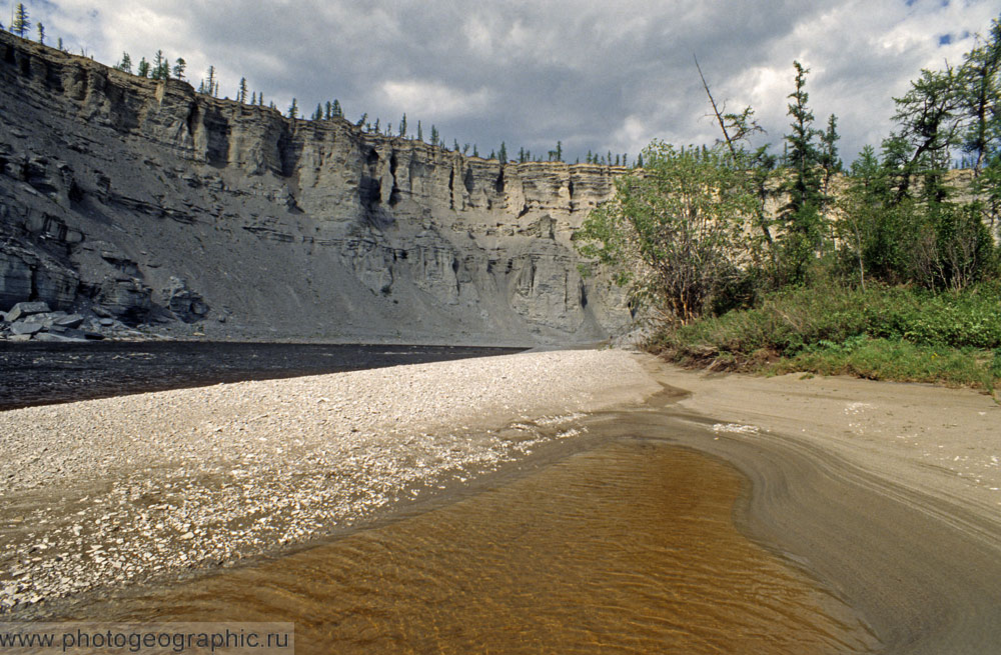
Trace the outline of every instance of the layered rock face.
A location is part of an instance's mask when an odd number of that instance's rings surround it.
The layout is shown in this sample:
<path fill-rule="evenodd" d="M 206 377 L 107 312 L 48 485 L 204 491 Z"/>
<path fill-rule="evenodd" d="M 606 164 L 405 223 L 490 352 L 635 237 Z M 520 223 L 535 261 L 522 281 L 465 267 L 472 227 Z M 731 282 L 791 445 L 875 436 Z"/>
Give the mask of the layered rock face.
<path fill-rule="evenodd" d="M 556 163 L 508 164 L 466 157 L 416 141 L 366 134 L 346 120 L 292 121 L 271 110 L 196 94 L 186 82 L 146 80 L 0 32 L 0 311 L 22 301 L 40 300 L 61 311 L 99 305 L 129 324 L 169 320 L 221 336 L 484 343 L 581 342 L 597 340 L 626 327 L 631 315 L 620 290 L 602 278 L 582 278 L 570 239 L 590 209 L 611 195 L 616 168 Z"/>

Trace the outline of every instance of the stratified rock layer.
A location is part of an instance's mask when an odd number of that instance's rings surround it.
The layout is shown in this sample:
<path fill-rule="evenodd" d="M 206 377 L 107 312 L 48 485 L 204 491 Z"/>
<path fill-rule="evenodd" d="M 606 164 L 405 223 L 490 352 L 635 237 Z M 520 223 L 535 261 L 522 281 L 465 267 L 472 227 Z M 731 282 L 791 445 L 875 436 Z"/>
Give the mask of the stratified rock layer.
<path fill-rule="evenodd" d="M 366 134 L 346 120 L 292 121 L 272 110 L 197 94 L 182 80 L 157 83 L 0 32 L 0 311 L 26 300 L 42 300 L 63 311 L 98 306 L 130 324 L 167 319 L 196 324 L 210 334 L 225 336 L 464 342 L 579 342 L 599 339 L 626 326 L 631 318 L 620 291 L 603 279 L 582 278 L 570 239 L 588 211 L 613 193 L 614 168 L 556 163 L 507 164 L 466 157 L 417 141 Z"/>

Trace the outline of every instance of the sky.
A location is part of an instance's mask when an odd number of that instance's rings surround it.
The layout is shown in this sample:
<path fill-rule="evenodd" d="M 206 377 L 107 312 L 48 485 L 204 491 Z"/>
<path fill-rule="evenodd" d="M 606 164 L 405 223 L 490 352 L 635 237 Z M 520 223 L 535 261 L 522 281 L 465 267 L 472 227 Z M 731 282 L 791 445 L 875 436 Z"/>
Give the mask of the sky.
<path fill-rule="evenodd" d="M 61 36 L 69 49 L 112 65 L 127 51 L 135 63 L 161 49 L 172 60 L 183 56 L 195 88 L 211 64 L 217 69 L 221 96 L 235 97 L 240 79 L 285 111 L 294 97 L 307 114 L 320 102 L 338 99 L 350 121 L 363 115 L 397 125 L 405 112 L 411 135 L 420 119 L 426 141 L 434 124 L 448 143 L 475 144 L 484 157 L 504 142 L 511 157 L 522 147 L 543 155 L 561 142 L 565 160 L 572 162 L 589 151 L 636 154 L 655 137 L 678 145 L 712 143 L 720 135 L 692 58 L 697 56 L 715 97 L 731 112 L 751 106 L 765 131 L 756 145 L 772 142 L 780 153 L 788 125 L 787 96 L 793 91 L 795 59 L 809 69 L 806 90 L 819 129 L 833 112 L 838 117 L 841 157 L 850 162 L 865 144 L 877 146 L 892 129 L 893 97 L 903 95 L 922 70 L 958 63 L 1001 12 L 1001 0 L 162 0 L 30 0 L 24 3 L 33 22 L 44 22 L 49 45 Z M 14 2 L 0 0 L 0 21 L 7 27 Z"/>

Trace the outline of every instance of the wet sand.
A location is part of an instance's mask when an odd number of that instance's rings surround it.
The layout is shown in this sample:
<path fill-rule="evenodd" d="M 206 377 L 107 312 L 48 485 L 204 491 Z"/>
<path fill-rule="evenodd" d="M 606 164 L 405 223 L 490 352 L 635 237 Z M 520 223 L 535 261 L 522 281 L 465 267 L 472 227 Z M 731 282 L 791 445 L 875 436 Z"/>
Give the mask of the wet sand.
<path fill-rule="evenodd" d="M 775 378 L 707 374 L 684 371 L 648 360 L 648 371 L 677 394 L 666 401 L 666 411 L 686 423 L 703 427 L 704 437 L 680 431 L 676 442 L 724 458 L 751 479 L 752 492 L 737 514 L 739 524 L 758 541 L 802 564 L 863 615 L 884 646 L 884 653 L 995 653 L 1001 640 L 1001 472 L 1001 407 L 977 392 L 922 385 L 791 375 Z"/>

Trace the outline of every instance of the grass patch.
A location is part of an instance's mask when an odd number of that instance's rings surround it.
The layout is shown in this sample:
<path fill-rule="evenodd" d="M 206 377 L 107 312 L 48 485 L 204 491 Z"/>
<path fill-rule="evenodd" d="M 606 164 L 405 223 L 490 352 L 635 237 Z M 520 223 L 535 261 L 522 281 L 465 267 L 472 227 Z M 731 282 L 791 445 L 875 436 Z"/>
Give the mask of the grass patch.
<path fill-rule="evenodd" d="M 995 283 L 959 293 L 936 293 L 899 287 L 872 287 L 864 291 L 834 286 L 792 289 L 770 295 L 756 308 L 736 311 L 663 331 L 650 340 L 650 349 L 681 365 L 769 373 L 804 371 L 828 375 L 845 374 L 880 380 L 938 382 L 956 386 L 969 386 L 992 391 L 1001 380 L 1001 287 Z"/>
<path fill-rule="evenodd" d="M 916 345 L 904 340 L 872 339 L 866 338 L 851 348 L 822 346 L 805 349 L 793 357 L 783 358 L 762 368 L 762 372 L 777 374 L 805 371 L 826 375 L 847 375 L 876 380 L 941 383 L 951 386 L 972 387 L 992 391 L 999 377 L 992 369 L 993 351 L 962 350 L 944 346 Z"/>

